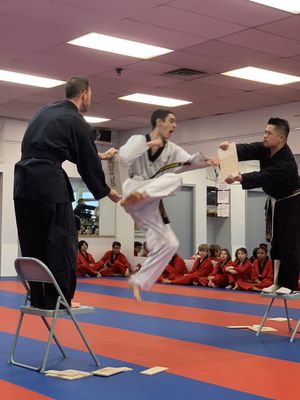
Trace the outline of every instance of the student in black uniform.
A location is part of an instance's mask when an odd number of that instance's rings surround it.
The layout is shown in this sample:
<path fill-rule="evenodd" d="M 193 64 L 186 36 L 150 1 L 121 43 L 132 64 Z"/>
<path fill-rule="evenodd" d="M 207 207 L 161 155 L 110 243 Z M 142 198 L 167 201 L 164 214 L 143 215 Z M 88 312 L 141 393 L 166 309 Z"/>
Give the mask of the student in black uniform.
<path fill-rule="evenodd" d="M 268 234 L 272 235 L 271 248 L 271 256 L 274 267 L 274 283 L 262 291 L 267 293 L 288 294 L 292 291 L 297 290 L 300 262 L 300 185 L 297 164 L 287 142 L 288 135 L 290 130 L 288 121 L 280 118 L 270 118 L 262 141 L 249 144 L 237 144 L 238 161 L 251 160 L 260 160 L 260 171 L 242 174 L 235 177 L 230 176 L 226 179 L 226 183 L 240 182 L 243 189 L 249 189 L 261 187 L 269 197 L 267 204 L 267 222 Z M 228 146 L 228 142 L 224 142 L 219 146 L 225 151 Z"/>
<path fill-rule="evenodd" d="M 87 79 L 79 77 L 73 77 L 66 83 L 65 90 L 66 99 L 44 107 L 39 110 L 30 122 L 26 130 L 22 143 L 22 153 L 21 160 L 15 165 L 14 188 L 14 201 L 19 240 L 23 256 L 34 257 L 39 259 L 47 265 L 55 277 L 66 298 L 70 304 L 76 288 L 76 266 L 77 234 L 72 207 L 73 191 L 66 173 L 62 168 L 62 163 L 66 160 L 76 164 L 79 173 L 96 200 L 107 196 L 114 202 L 120 201 L 120 195 L 106 185 L 100 159 L 107 159 L 113 156 L 115 149 L 111 149 L 102 155 L 98 154 L 97 150 L 93 141 L 90 128 L 81 114 L 87 112 L 91 101 L 91 89 Z M 32 305 L 41 308 L 52 308 L 56 305 L 57 296 L 52 287 L 46 284 L 31 283 L 32 296 L 31 301 Z"/>

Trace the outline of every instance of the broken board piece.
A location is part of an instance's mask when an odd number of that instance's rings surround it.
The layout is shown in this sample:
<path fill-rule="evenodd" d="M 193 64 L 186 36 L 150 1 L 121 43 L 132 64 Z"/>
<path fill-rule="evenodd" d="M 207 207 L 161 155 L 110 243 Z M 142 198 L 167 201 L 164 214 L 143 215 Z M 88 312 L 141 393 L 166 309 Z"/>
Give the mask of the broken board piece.
<path fill-rule="evenodd" d="M 93 371 L 92 372 L 93 375 L 102 376 L 106 377 L 110 376 L 123 372 L 131 371 L 134 369 L 127 367 L 107 367 L 103 368 Z"/>
<path fill-rule="evenodd" d="M 154 366 L 156 367 L 152 367 L 152 368 L 141 371 L 140 373 L 146 375 L 153 375 L 168 370 L 168 368 L 166 367 Z"/>
<path fill-rule="evenodd" d="M 261 332 L 273 332 L 278 331 L 277 329 L 270 327 L 262 327 Z M 253 326 L 249 326 L 248 330 L 249 329 L 255 332 L 258 332 L 260 325 L 251 325 Z"/>

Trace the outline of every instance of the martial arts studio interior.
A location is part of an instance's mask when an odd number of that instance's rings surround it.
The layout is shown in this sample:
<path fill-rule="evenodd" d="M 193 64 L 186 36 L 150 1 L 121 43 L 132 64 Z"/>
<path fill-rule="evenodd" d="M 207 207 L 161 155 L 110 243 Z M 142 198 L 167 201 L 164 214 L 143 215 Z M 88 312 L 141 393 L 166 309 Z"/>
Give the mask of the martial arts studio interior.
<path fill-rule="evenodd" d="M 109 400 L 198 399 L 213 400 L 300 399 L 298 379 L 300 375 L 300 332 L 290 341 L 292 331 L 288 327 L 284 300 L 276 298 L 263 327 L 272 329 L 256 333 L 270 300 L 258 291 L 185 284 L 156 283 L 149 291 L 142 291 L 142 303 L 135 302 L 126 276 L 79 276 L 74 301 L 94 307 L 93 313 L 77 317 L 81 328 L 101 364 L 96 366 L 70 318 L 59 318 L 55 331 L 67 354 L 65 360 L 53 342 L 45 370 L 71 369 L 89 372 L 106 367 L 127 367 L 131 369 L 111 376 L 86 376 L 77 380 L 62 379 L 10 364 L 8 358 L 25 292 L 16 275 L 14 260 L 21 255 L 18 239 L 13 200 L 14 165 L 20 160 L 22 139 L 28 123 L 40 107 L 64 99 L 64 84 L 71 76 L 84 76 L 89 79 L 92 95 L 88 116 L 98 151 L 103 153 L 111 147 L 118 149 L 133 135 L 146 135 L 151 131 L 150 118 L 155 108 L 168 108 L 176 115 L 177 127 L 170 139 L 190 154 L 201 152 L 208 158 L 215 157 L 221 142 L 249 143 L 262 141 L 269 117 L 285 118 L 291 127 L 288 142 L 296 161 L 300 165 L 300 1 L 202 0 L 0 0 L 1 59 L 0 64 L 0 187 L 1 194 L 0 271 L 0 400 L 101 399 Z M 249 258 L 260 243 L 267 243 L 267 252 L 270 258 L 270 246 L 265 237 L 265 203 L 268 196 L 259 188 L 244 191 L 239 183 L 219 188 L 217 167 L 209 167 L 182 173 L 183 185 L 178 194 L 163 201 L 171 226 L 179 241 L 178 253 L 184 260 L 189 272 L 194 261 L 190 259 L 200 244 L 217 244 L 229 250 L 233 260 L 236 249 L 246 247 Z M 85 212 L 78 239 L 88 242 L 88 251 L 97 262 L 116 240 L 130 264 L 130 274 L 147 258 L 134 254 L 134 242 L 144 243 L 146 237 L 122 206 L 107 199 L 95 200 L 84 184 L 74 164 L 67 161 L 62 165 L 71 182 L 75 198 L 73 209 L 82 197 L 91 208 Z M 15 356 L 23 362 L 38 365 L 43 356 L 47 339 L 47 331 L 41 319 L 33 315 L 25 315 Z M 126 41 L 114 53 L 112 41 L 96 48 L 107 36 L 159 47 L 152 54 L 144 54 L 141 48 L 128 50 Z M 8 71 L 58 80 L 52 87 L 38 87 L 39 79 L 11 82 L 4 71 Z M 293 329 L 300 317 L 300 299 L 286 301 Z M 137 93 L 168 98 L 169 103 L 162 104 L 156 99 L 139 100 L 125 97 Z M 256 160 L 239 163 L 240 174 L 260 170 Z M 157 366 L 167 368 L 154 375 L 140 374 L 145 370 Z M 250 77 L 240 77 L 241 69 L 256 68 Z M 89 34 L 97 37 L 99 43 L 85 44 Z M 120 180 L 126 179 L 126 170 L 120 166 Z M 169 100 L 182 100 L 178 106 Z"/>

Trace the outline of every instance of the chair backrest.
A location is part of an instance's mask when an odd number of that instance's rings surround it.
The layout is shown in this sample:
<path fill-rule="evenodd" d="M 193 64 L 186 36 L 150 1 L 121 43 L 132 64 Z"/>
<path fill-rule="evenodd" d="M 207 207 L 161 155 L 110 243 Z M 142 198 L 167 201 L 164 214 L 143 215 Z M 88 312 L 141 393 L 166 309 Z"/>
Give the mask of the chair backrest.
<path fill-rule="evenodd" d="M 29 281 L 38 282 L 53 283 L 54 278 L 51 272 L 46 265 L 39 260 L 35 258 L 25 257 L 20 257 L 15 260 L 15 268 L 18 275 L 25 280 Z"/>
<path fill-rule="evenodd" d="M 61 298 L 65 304 L 66 300 L 58 284 L 57 283 L 55 278 L 52 273 L 46 265 L 41 261 L 35 258 L 25 257 L 20 257 L 15 260 L 15 268 L 18 276 L 22 282 L 27 292 L 30 293 L 30 288 L 28 284 L 29 281 L 32 282 L 48 283 L 53 284 L 58 294 Z"/>

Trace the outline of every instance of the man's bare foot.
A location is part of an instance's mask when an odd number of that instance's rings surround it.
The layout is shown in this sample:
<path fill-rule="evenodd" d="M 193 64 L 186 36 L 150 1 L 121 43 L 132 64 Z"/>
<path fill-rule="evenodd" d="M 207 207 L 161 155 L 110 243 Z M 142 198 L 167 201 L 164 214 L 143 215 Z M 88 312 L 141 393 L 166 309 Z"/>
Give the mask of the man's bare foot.
<path fill-rule="evenodd" d="M 71 308 L 80 308 L 81 306 L 82 305 L 78 302 L 71 301 Z"/>
<path fill-rule="evenodd" d="M 145 192 L 133 192 L 130 194 L 120 202 L 121 206 L 125 207 L 131 205 L 132 205 L 143 200 L 148 197 Z"/>
<path fill-rule="evenodd" d="M 132 283 L 131 281 L 129 284 L 133 291 L 133 293 L 134 299 L 138 302 L 136 303 L 141 303 L 142 301 L 141 294 L 141 290 L 140 286 L 137 285 Z"/>
<path fill-rule="evenodd" d="M 129 269 L 128 267 L 125 271 L 124 275 L 125 277 L 129 277 L 130 273 Z"/>
<path fill-rule="evenodd" d="M 260 292 L 263 290 L 254 286 L 252 289 L 254 291 Z"/>
<path fill-rule="evenodd" d="M 170 284 L 171 282 L 171 280 L 167 279 L 163 279 L 162 282 L 164 284 Z"/>

